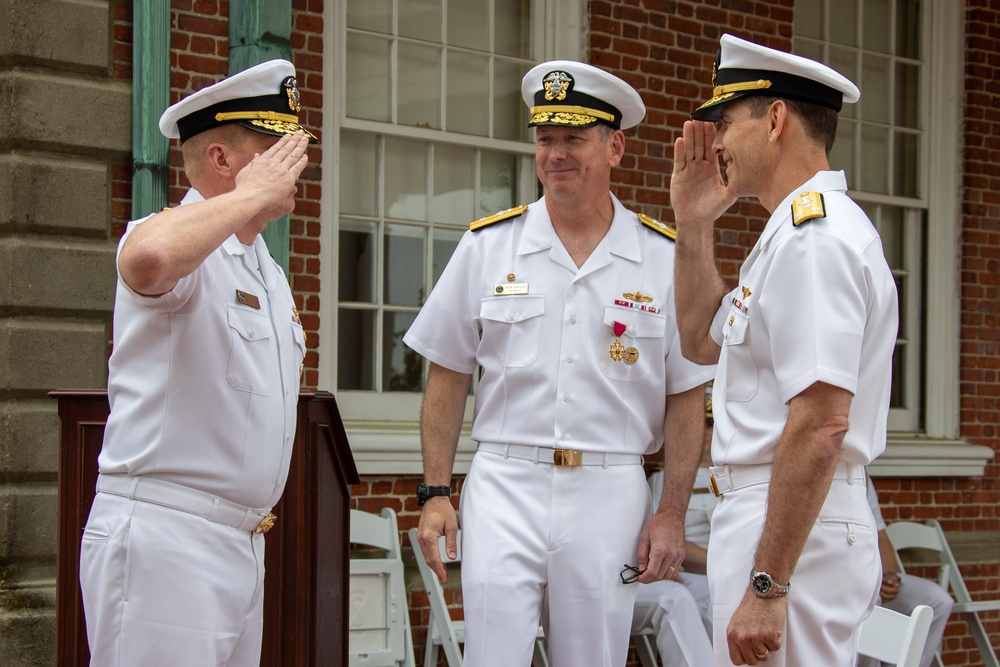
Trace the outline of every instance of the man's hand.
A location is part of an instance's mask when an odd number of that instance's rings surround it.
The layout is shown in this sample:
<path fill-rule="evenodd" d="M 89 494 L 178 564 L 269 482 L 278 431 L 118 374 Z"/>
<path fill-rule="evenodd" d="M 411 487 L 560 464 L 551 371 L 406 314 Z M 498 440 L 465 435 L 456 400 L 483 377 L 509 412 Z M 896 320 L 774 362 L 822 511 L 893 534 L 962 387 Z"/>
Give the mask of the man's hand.
<path fill-rule="evenodd" d="M 294 208 L 298 179 L 308 162 L 306 151 L 309 139 L 299 132 L 293 135 L 284 135 L 267 150 L 263 153 L 259 154 L 238 173 L 235 180 L 235 189 L 237 193 L 249 197 L 259 205 L 260 213 L 252 218 L 254 222 L 265 223 L 291 213 Z"/>
<path fill-rule="evenodd" d="M 680 572 L 685 554 L 685 544 L 683 530 L 683 516 L 671 516 L 664 510 L 653 515 L 647 523 L 640 535 L 638 553 L 638 568 L 642 573 L 637 580 L 641 583 L 650 583 L 664 579 L 673 579 Z"/>
<path fill-rule="evenodd" d="M 727 636 L 730 658 L 734 665 L 756 665 L 767 661 L 772 653 L 778 651 L 782 646 L 782 637 L 787 611 L 787 598 L 779 598 L 761 599 L 748 589 L 743 600 L 733 616 L 727 630 Z"/>
<path fill-rule="evenodd" d="M 895 572 L 886 572 L 883 576 L 880 591 L 880 596 L 883 602 L 889 602 L 895 599 L 898 595 L 900 588 L 900 580 L 899 575 Z"/>
<path fill-rule="evenodd" d="M 713 123 L 689 120 L 684 123 L 682 136 L 675 140 L 672 172 L 670 184 L 670 201 L 678 224 L 691 223 L 710 225 L 735 203 L 736 198 L 728 189 L 722 178 L 719 160 L 712 147 L 716 132 Z"/>
<path fill-rule="evenodd" d="M 417 539 L 426 562 L 444 584 L 448 580 L 447 569 L 442 561 L 439 549 L 439 537 L 445 535 L 445 550 L 449 560 L 457 559 L 457 537 L 458 525 L 456 513 L 449 497 L 439 496 L 428 499 L 423 508 L 417 532 Z"/>

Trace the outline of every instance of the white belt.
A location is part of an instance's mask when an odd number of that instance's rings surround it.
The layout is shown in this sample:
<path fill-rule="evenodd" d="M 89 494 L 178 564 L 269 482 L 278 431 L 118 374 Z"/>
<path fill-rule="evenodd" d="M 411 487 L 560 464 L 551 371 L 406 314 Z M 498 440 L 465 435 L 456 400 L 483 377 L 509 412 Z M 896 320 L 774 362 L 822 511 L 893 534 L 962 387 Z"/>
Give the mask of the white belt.
<path fill-rule="evenodd" d="M 732 465 L 712 466 L 709 486 L 715 496 L 720 497 L 727 493 L 751 486 L 769 483 L 771 478 L 772 463 L 755 465 Z M 865 481 L 865 468 L 861 465 L 840 461 L 834 473 L 833 479 L 846 480 L 852 485 L 856 480 L 863 485 Z"/>
<path fill-rule="evenodd" d="M 509 444 L 491 443 L 479 443 L 478 451 L 506 457 L 527 460 L 537 463 L 553 464 L 558 467 L 589 465 L 599 465 L 604 467 L 626 465 L 640 465 L 642 461 L 642 455 L 632 454 L 597 452 L 591 452 L 569 449 L 556 449 L 545 447 Z"/>
<path fill-rule="evenodd" d="M 266 533 L 274 524 L 276 516 L 270 513 L 270 509 L 251 509 L 194 489 L 162 480 L 119 474 L 102 474 L 98 476 L 97 491 L 163 506 L 199 516 L 210 521 L 257 533 Z"/>

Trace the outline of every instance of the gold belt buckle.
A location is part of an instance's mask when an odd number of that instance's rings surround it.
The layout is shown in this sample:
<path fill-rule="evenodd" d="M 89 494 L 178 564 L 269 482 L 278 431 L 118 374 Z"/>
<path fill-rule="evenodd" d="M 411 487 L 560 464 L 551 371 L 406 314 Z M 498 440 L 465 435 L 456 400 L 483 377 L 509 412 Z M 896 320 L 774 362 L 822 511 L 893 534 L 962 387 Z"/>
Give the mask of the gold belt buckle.
<path fill-rule="evenodd" d="M 556 467 L 572 467 L 581 466 L 583 462 L 583 452 L 578 450 L 566 449 L 555 449 L 553 462 Z"/>
<path fill-rule="evenodd" d="M 263 517 L 253 532 L 256 534 L 265 534 L 274 526 L 277 518 L 275 514 L 270 512 Z"/>
<path fill-rule="evenodd" d="M 709 483 L 710 489 L 713 494 L 716 498 L 722 497 L 723 493 L 719 489 L 717 484 L 715 475 L 711 475 L 709 479 Z"/>

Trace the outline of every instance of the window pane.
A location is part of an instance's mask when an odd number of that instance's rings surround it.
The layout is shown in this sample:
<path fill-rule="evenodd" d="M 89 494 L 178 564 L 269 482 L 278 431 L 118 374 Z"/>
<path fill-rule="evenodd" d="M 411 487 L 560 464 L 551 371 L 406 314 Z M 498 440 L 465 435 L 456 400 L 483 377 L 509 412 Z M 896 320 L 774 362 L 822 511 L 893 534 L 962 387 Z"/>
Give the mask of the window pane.
<path fill-rule="evenodd" d="M 487 58 L 463 54 L 452 51 L 448 55 L 447 78 L 447 102 L 448 106 L 447 127 L 448 131 L 484 136 L 488 134 L 489 85 L 488 62 Z"/>
<path fill-rule="evenodd" d="M 402 338 L 415 319 L 416 313 L 387 312 L 384 315 L 384 327 L 385 335 L 383 343 L 383 389 L 387 391 L 404 391 L 417 392 L 421 391 L 422 357 L 403 343 Z"/>
<path fill-rule="evenodd" d="M 863 35 L 863 45 L 866 50 L 877 51 L 883 53 L 892 53 L 893 45 L 891 38 L 891 30 L 892 26 L 890 0 L 864 0 L 864 19 L 862 23 Z"/>
<path fill-rule="evenodd" d="M 890 123 L 890 78 L 892 71 L 890 59 L 869 54 L 864 54 L 863 59 L 863 70 L 860 101 L 863 120 L 885 123 Z"/>
<path fill-rule="evenodd" d="M 819 43 L 802 40 L 797 40 L 794 47 L 794 53 L 810 59 L 822 62 L 826 60 L 823 56 L 823 46 Z"/>
<path fill-rule="evenodd" d="M 431 219 L 435 222 L 442 222 L 463 225 L 475 219 L 474 202 L 475 176 L 475 149 L 442 144 L 435 147 L 434 156 L 434 195 L 431 205 Z"/>
<path fill-rule="evenodd" d="M 399 75 L 398 88 L 398 120 L 400 124 L 437 129 L 441 129 L 440 110 L 441 86 L 441 49 L 401 42 L 398 47 L 399 52 L 398 65 Z"/>
<path fill-rule="evenodd" d="M 883 251 L 890 268 L 897 270 L 906 268 L 904 263 L 905 235 L 905 229 L 903 225 L 903 211 L 900 207 L 888 206 L 880 206 L 878 221 L 879 233 L 882 239 Z"/>
<path fill-rule="evenodd" d="M 338 374 L 338 388 L 352 390 L 374 390 L 374 363 L 375 357 L 374 350 L 375 326 L 374 311 L 340 308 L 338 312 L 338 335 L 337 340 Z"/>
<path fill-rule="evenodd" d="M 426 146 L 423 142 L 389 137 L 385 141 L 385 215 L 390 218 L 416 220 L 427 220 L 427 199 L 426 195 L 427 183 Z"/>
<path fill-rule="evenodd" d="M 443 23 L 441 13 L 441 0 L 404 0 L 398 4 L 399 14 L 398 31 L 401 36 L 414 38 L 442 44 L 441 31 Z"/>
<path fill-rule="evenodd" d="M 794 7 L 794 35 L 818 39 L 823 38 L 822 22 L 823 10 L 820 0 L 796 0 Z"/>
<path fill-rule="evenodd" d="M 440 278 L 442 273 L 455 250 L 464 232 L 463 230 L 436 229 L 433 233 L 433 263 L 432 267 L 433 277 L 432 287 Z"/>
<path fill-rule="evenodd" d="M 447 41 L 449 45 L 484 51 L 490 51 L 489 36 L 489 0 L 448 0 L 448 34 Z"/>
<path fill-rule="evenodd" d="M 831 46 L 829 50 L 829 58 L 828 65 L 849 79 L 856 84 L 859 82 L 858 69 L 858 60 L 857 51 Z M 845 103 L 841 112 L 841 117 L 852 118 L 857 118 L 858 110 L 858 105 L 853 103 Z M 865 101 L 864 94 L 861 101 Z"/>
<path fill-rule="evenodd" d="M 480 213 L 477 217 L 483 217 L 513 207 L 519 203 L 514 200 L 518 179 L 518 166 L 520 162 L 519 156 L 513 154 L 483 151 L 481 155 Z"/>
<path fill-rule="evenodd" d="M 906 391 L 906 375 L 907 359 L 906 359 L 908 347 L 904 344 L 897 343 L 893 353 L 892 364 L 890 402 L 890 408 L 907 408 L 905 399 Z"/>
<path fill-rule="evenodd" d="M 917 59 L 921 58 L 920 40 L 921 4 L 920 0 L 901 0 L 896 3 L 896 55 L 907 58 Z"/>
<path fill-rule="evenodd" d="M 888 170 L 889 142 L 889 133 L 887 129 L 865 125 L 862 129 L 861 147 L 862 159 L 860 181 L 857 185 L 858 189 L 868 192 L 885 194 L 889 194 L 887 174 Z"/>
<path fill-rule="evenodd" d="M 347 34 L 347 48 L 350 55 L 350 65 L 347 69 L 346 103 L 348 117 L 359 118 L 380 121 L 390 121 L 390 57 L 391 43 L 387 40 L 354 34 Z"/>
<path fill-rule="evenodd" d="M 522 141 L 526 140 L 527 112 L 520 93 L 520 83 L 527 70 L 525 66 L 500 60 L 494 60 L 494 102 L 493 107 L 494 119 L 493 136 L 502 139 Z"/>
<path fill-rule="evenodd" d="M 901 63 L 896 63 L 895 98 L 894 102 L 895 110 L 895 124 L 904 127 L 915 129 L 920 129 L 921 125 L 919 114 L 920 84 L 920 70 L 918 66 Z"/>
<path fill-rule="evenodd" d="M 857 123 L 841 119 L 838 125 L 837 135 L 830 154 L 830 164 L 832 169 L 839 170 L 844 170 L 848 180 L 848 184 L 858 188 L 858 184 L 854 183 L 854 175 L 856 160 L 856 147 Z"/>
<path fill-rule="evenodd" d="M 340 212 L 373 216 L 377 215 L 377 196 L 378 174 L 377 167 L 378 139 L 376 135 L 346 132 L 341 132 L 340 159 L 342 164 L 350 165 L 350 169 L 339 169 L 340 178 L 338 203 Z"/>
<path fill-rule="evenodd" d="M 391 33 L 391 0 L 347 0 L 347 23 L 348 27 L 368 30 L 383 33 Z"/>
<path fill-rule="evenodd" d="M 387 224 L 385 228 L 383 272 L 384 282 L 384 303 L 393 305 L 420 306 L 425 296 L 423 288 L 425 278 L 425 248 L 426 229 L 407 225 Z"/>
<path fill-rule="evenodd" d="M 377 225 L 373 222 L 341 218 L 339 238 L 339 269 L 338 276 L 340 301 L 367 302 L 372 303 L 375 299 L 375 290 L 377 251 Z"/>
<path fill-rule="evenodd" d="M 908 197 L 920 197 L 919 183 L 920 171 L 919 136 L 911 133 L 896 132 L 894 142 L 895 155 L 894 164 L 894 195 Z"/>
<path fill-rule="evenodd" d="M 529 59 L 533 59 L 533 52 L 531 35 L 534 35 L 533 20 L 533 3 L 516 0 L 494 0 L 494 53 Z"/>
<path fill-rule="evenodd" d="M 829 40 L 834 43 L 850 46 L 857 46 L 857 23 L 858 11 L 857 0 L 837 0 L 835 6 L 830 7 L 830 33 Z"/>

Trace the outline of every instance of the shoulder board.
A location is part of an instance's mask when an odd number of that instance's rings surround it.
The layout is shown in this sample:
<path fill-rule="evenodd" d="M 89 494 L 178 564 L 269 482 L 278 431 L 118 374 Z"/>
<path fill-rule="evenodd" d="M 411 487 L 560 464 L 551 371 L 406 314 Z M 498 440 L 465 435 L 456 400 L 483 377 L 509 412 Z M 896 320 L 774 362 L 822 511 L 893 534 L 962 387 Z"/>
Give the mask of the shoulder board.
<path fill-rule="evenodd" d="M 657 220 L 643 213 L 637 213 L 638 218 L 643 225 L 664 236 L 673 241 L 676 241 L 677 234 L 676 230 Z"/>
<path fill-rule="evenodd" d="M 826 216 L 824 199 L 822 193 L 813 191 L 802 192 L 793 202 L 792 205 L 793 225 L 796 227 L 809 220 L 819 218 L 823 218 Z"/>
<path fill-rule="evenodd" d="M 528 205 L 520 205 L 480 219 L 470 223 L 469 228 L 472 231 L 476 231 L 490 225 L 512 219 L 521 215 L 528 209 Z"/>

